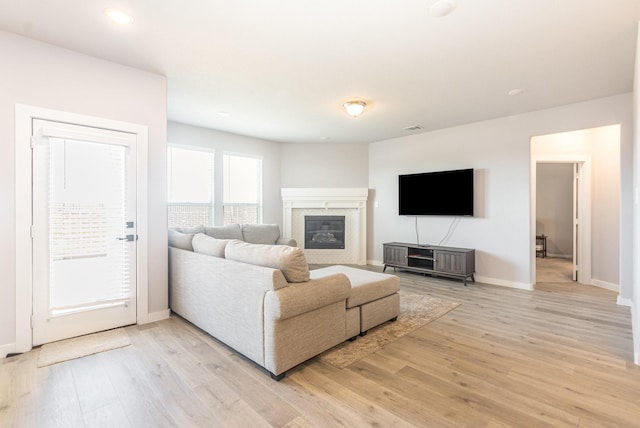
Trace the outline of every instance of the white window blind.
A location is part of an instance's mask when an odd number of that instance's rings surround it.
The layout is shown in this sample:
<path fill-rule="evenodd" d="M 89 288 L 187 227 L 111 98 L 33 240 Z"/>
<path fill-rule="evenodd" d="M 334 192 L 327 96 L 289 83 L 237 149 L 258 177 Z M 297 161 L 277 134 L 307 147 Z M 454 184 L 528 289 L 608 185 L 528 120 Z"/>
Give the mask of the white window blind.
<path fill-rule="evenodd" d="M 82 310 L 86 308 L 126 301 L 129 297 L 131 285 L 129 254 L 135 247 L 120 239 L 126 234 L 125 223 L 131 219 L 125 219 L 126 211 L 126 146 L 50 138 L 48 147 L 49 187 L 48 193 L 49 221 L 50 305 L 52 314 Z"/>
<path fill-rule="evenodd" d="M 223 159 L 224 193 L 223 197 L 224 213 L 224 224 L 240 223 L 249 224 L 257 224 L 262 222 L 262 209 L 261 205 L 262 195 L 262 158 L 243 155 L 225 154 Z"/>
<path fill-rule="evenodd" d="M 169 227 L 203 225 L 214 225 L 213 183 L 214 159 L 214 152 L 201 150 L 172 147 L 168 147 L 168 154 L 168 221 Z"/>

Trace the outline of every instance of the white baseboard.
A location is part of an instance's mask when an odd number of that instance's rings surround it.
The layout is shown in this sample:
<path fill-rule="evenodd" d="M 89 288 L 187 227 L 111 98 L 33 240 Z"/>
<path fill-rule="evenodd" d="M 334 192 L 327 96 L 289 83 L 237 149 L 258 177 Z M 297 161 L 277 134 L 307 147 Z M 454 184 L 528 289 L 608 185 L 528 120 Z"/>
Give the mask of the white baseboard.
<path fill-rule="evenodd" d="M 14 353 L 16 348 L 14 343 L 10 343 L 8 344 L 0 345 L 0 358 L 4 358 L 9 354 Z"/>
<path fill-rule="evenodd" d="M 170 309 L 166 309 L 161 311 L 150 313 L 148 314 L 148 318 L 146 323 L 149 323 L 164 320 L 169 318 L 170 316 Z"/>
<path fill-rule="evenodd" d="M 367 265 L 380 266 L 385 266 L 383 265 L 385 264 L 378 260 L 367 260 Z"/>
<path fill-rule="evenodd" d="M 619 292 L 619 286 L 618 284 L 610 283 L 608 282 L 595 279 L 592 279 L 591 284 L 600 288 L 603 288 L 612 291 Z"/>
<path fill-rule="evenodd" d="M 624 298 L 623 298 L 620 296 L 618 296 L 617 299 L 617 304 L 621 306 L 630 307 L 630 309 L 633 305 L 633 303 L 632 299 Z"/>
<path fill-rule="evenodd" d="M 632 327 L 632 331 L 634 352 L 634 363 L 640 366 L 640 319 L 637 317 L 640 316 L 639 311 L 637 311 L 638 305 L 631 304 Z"/>
<path fill-rule="evenodd" d="M 500 286 L 525 290 L 530 290 L 528 291 L 534 290 L 534 284 L 526 283 L 522 283 L 500 279 L 477 276 L 475 278 L 477 282 Z"/>

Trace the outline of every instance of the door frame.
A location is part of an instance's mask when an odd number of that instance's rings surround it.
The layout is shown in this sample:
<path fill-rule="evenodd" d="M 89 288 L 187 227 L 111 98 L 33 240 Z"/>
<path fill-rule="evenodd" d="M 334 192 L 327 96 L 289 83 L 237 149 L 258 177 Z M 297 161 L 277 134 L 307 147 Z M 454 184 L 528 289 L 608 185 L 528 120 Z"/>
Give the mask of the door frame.
<path fill-rule="evenodd" d="M 592 284 L 591 268 L 591 157 L 584 155 L 548 155 L 542 154 L 531 156 L 530 177 L 530 217 L 531 221 L 530 228 L 530 253 L 532 284 L 536 285 L 536 258 L 535 245 L 537 209 L 537 163 L 556 163 L 581 164 L 582 176 L 578 183 L 578 197 L 581 202 L 578 207 L 578 217 L 581 221 L 578 231 L 578 255 L 577 259 L 578 271 L 578 284 Z"/>
<path fill-rule="evenodd" d="M 139 325 L 149 320 L 148 305 L 148 173 L 147 169 L 148 149 L 148 128 L 143 125 L 25 105 L 15 104 L 15 177 L 16 203 L 15 222 L 16 240 L 15 245 L 16 253 L 16 318 L 15 322 L 16 332 L 15 352 L 26 352 L 32 349 L 33 279 L 32 273 L 33 265 L 33 243 L 31 238 L 32 224 L 32 163 L 31 142 L 33 118 L 136 134 L 137 171 L 136 175 L 137 229 L 138 238 L 136 251 L 137 265 L 136 277 L 137 291 L 136 321 Z"/>

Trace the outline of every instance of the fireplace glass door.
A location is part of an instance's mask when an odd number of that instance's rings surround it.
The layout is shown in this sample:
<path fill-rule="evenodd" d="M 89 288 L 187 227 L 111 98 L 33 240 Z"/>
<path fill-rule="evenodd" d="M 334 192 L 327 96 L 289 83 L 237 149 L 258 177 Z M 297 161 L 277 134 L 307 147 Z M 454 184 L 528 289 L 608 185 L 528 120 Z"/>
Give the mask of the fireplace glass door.
<path fill-rule="evenodd" d="M 345 249 L 345 216 L 305 216 L 305 249 Z"/>

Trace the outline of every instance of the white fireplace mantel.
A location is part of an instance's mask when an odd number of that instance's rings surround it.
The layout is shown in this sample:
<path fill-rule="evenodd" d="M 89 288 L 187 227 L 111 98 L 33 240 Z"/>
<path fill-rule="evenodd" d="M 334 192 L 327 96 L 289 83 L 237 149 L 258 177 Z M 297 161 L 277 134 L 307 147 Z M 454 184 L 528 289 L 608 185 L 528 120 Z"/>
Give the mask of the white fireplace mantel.
<path fill-rule="evenodd" d="M 294 239 L 304 248 L 304 231 L 300 227 L 300 222 L 304 212 L 317 212 L 321 211 L 327 215 L 333 215 L 332 211 L 338 211 L 350 213 L 348 217 L 353 226 L 352 230 L 347 230 L 352 239 L 345 250 L 315 250 L 305 249 L 305 254 L 309 263 L 350 263 L 362 265 L 366 264 L 366 247 L 367 215 L 366 211 L 368 194 L 368 188 L 282 188 L 281 193 L 283 204 L 283 234 Z"/>

